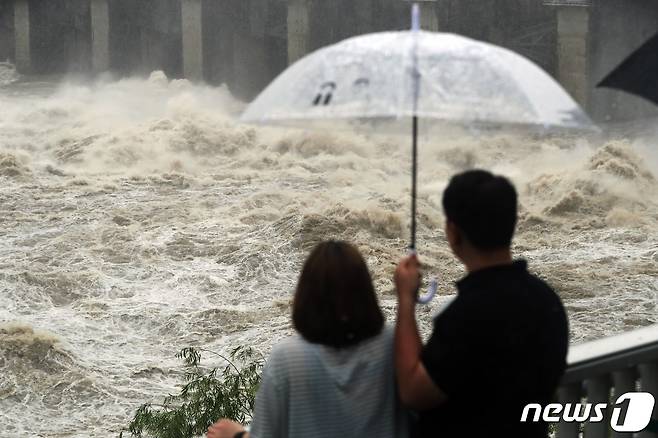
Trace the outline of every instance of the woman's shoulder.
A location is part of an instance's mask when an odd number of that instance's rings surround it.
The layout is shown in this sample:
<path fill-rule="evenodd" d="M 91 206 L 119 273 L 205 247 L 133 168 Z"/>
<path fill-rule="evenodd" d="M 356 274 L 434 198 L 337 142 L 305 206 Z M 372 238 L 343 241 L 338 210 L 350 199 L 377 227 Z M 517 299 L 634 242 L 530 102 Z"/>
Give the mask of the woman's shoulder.
<path fill-rule="evenodd" d="M 301 354 L 308 350 L 310 343 L 297 333 L 293 335 L 285 338 L 276 343 L 272 348 L 270 355 L 270 359 L 278 360 Z"/>
<path fill-rule="evenodd" d="M 270 355 L 270 360 L 274 362 L 280 362 L 312 354 L 315 355 L 318 349 L 326 349 L 318 344 L 314 344 L 306 340 L 298 333 L 278 341 L 272 348 Z M 351 349 L 392 349 L 394 337 L 394 327 L 386 323 L 379 334 L 359 344 Z"/>
<path fill-rule="evenodd" d="M 368 344 L 377 349 L 382 349 L 387 351 L 393 349 L 394 337 L 394 327 L 386 323 L 382 328 L 381 332 L 376 336 L 365 342 Z"/>
<path fill-rule="evenodd" d="M 387 323 L 383 326 L 380 336 L 384 339 L 388 341 L 392 341 L 394 337 L 395 329 L 396 328 L 392 325 Z"/>
<path fill-rule="evenodd" d="M 394 327 L 388 324 L 384 324 L 380 333 L 373 337 L 365 341 L 365 345 L 382 346 L 386 347 L 388 346 L 392 346 L 394 339 Z"/>

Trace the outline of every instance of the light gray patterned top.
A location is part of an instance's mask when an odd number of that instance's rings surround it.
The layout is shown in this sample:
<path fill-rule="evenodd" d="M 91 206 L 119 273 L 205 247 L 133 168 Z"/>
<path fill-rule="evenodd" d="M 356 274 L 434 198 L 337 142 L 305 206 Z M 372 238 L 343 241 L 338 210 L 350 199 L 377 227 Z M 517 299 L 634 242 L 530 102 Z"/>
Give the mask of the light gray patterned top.
<path fill-rule="evenodd" d="M 380 335 L 347 349 L 337 349 L 308 342 L 298 335 L 286 339 L 274 347 L 263 371 L 263 379 L 257 396 L 253 422 L 251 426 L 251 438 L 334 438 L 371 436 L 381 438 L 408 436 L 405 414 L 399 403 L 396 390 L 393 357 L 393 329 L 386 326 Z"/>

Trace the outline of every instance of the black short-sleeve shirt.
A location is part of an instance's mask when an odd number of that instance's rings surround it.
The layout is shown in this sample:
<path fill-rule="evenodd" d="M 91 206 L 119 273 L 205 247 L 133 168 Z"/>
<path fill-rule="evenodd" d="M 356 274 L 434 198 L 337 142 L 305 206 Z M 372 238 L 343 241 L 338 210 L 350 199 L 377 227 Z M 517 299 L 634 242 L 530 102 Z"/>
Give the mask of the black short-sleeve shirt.
<path fill-rule="evenodd" d="M 420 437 L 515 437 L 530 438 L 547 436 L 547 425 L 543 423 L 520 423 L 523 407 L 529 403 L 550 404 L 565 368 L 568 343 L 568 326 L 566 314 L 559 298 L 547 284 L 528 272 L 525 260 L 513 263 L 488 268 L 471 273 L 457 283 L 458 294 L 454 301 L 435 319 L 434 330 L 422 353 L 422 361 L 431 378 L 448 397 L 447 401 L 435 409 L 419 413 L 416 435 Z"/>

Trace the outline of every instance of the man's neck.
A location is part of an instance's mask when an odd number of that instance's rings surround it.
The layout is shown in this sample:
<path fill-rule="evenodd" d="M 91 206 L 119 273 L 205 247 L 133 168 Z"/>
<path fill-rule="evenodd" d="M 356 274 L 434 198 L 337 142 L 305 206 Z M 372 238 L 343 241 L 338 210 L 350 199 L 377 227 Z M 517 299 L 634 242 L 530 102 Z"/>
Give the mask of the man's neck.
<path fill-rule="evenodd" d="M 503 249 L 490 251 L 486 252 L 474 251 L 466 257 L 464 257 L 463 262 L 466 268 L 469 273 L 496 266 L 512 264 L 512 256 L 511 251 L 508 247 Z"/>

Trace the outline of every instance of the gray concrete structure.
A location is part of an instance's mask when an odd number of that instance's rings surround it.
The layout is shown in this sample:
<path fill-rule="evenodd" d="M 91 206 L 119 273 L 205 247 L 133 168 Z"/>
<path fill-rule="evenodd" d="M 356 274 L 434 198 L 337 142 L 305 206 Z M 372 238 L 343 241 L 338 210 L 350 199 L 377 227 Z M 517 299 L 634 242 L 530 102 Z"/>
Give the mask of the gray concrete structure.
<path fill-rule="evenodd" d="M 408 29 L 411 2 L 399 0 L 10 0 L 0 1 L 0 62 L 10 58 L 22 73 L 42 74 L 95 73 L 110 70 L 119 75 L 147 75 L 154 70 L 163 70 L 171 78 L 182 77 L 217 84 L 225 83 L 239 98 L 250 99 L 287 66 L 315 49 L 355 35 L 371 32 Z M 640 98 L 620 91 L 596 88 L 596 84 L 625 58 L 658 30 L 658 2 L 653 0 L 418 0 L 421 7 L 421 27 L 426 30 L 452 32 L 506 47 L 531 59 L 560 81 L 597 121 L 625 121 L 655 116 L 658 111 Z"/>
<path fill-rule="evenodd" d="M 203 80 L 203 36 L 202 15 L 203 5 L 202 0 L 181 0 L 182 43 L 183 59 L 183 73 L 186 78 L 193 80 Z"/>
<path fill-rule="evenodd" d="M 287 16 L 288 36 L 288 63 L 291 64 L 298 60 L 309 52 L 310 47 L 311 11 L 311 0 L 288 0 L 288 12 Z"/>
<path fill-rule="evenodd" d="M 355 25 L 356 34 L 363 34 L 373 32 L 374 11 L 373 2 L 372 0 L 354 0 L 355 8 L 355 16 L 357 24 Z"/>
<path fill-rule="evenodd" d="M 437 4 L 436 0 L 429 1 L 425 1 L 419 2 L 421 18 L 421 29 L 426 31 L 437 32 L 439 31 L 439 21 L 437 11 Z"/>
<path fill-rule="evenodd" d="M 15 43 L 15 62 L 17 70 L 22 73 L 30 72 L 32 67 L 31 57 L 30 16 L 28 0 L 14 0 L 14 23 L 15 35 L 14 39 Z"/>
<path fill-rule="evenodd" d="M 100 72 L 107 71 L 110 66 L 110 56 L 109 52 L 110 36 L 109 11 L 108 0 L 91 0 L 90 8 L 91 26 L 91 53 L 92 61 L 91 63 L 93 72 Z"/>
<path fill-rule="evenodd" d="M 251 35 L 261 38 L 265 37 L 266 33 L 267 19 L 269 13 L 270 3 L 269 1 L 261 0 L 250 0 L 249 5 L 249 26 Z"/>
<path fill-rule="evenodd" d="M 234 39 L 234 55 L 233 59 L 234 77 L 233 81 L 235 90 L 242 98 L 251 98 L 255 97 L 254 90 L 262 90 L 272 78 L 266 61 L 266 48 L 263 43 L 263 39 L 255 36 L 248 35 L 243 37 Z"/>
<path fill-rule="evenodd" d="M 14 35 L 13 12 L 14 3 L 6 2 L 0 2 L 0 63 L 9 60 L 14 59 Z"/>
<path fill-rule="evenodd" d="M 617 90 L 595 87 L 599 82 L 634 51 L 655 34 L 658 30 L 658 3 L 654 0 L 635 0 L 631 2 L 624 0 L 600 0 L 593 3 L 590 25 L 590 86 L 589 107 L 591 115 L 597 120 L 608 121 L 616 120 L 621 121 L 652 117 L 658 117 L 658 108 L 640 97 Z"/>
<path fill-rule="evenodd" d="M 589 6 L 558 6 L 557 11 L 557 61 L 558 65 L 557 78 L 563 86 L 583 107 L 587 107 L 589 95 L 589 64 L 590 10 Z"/>

